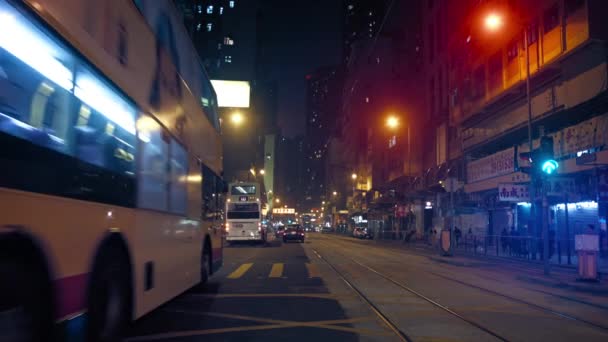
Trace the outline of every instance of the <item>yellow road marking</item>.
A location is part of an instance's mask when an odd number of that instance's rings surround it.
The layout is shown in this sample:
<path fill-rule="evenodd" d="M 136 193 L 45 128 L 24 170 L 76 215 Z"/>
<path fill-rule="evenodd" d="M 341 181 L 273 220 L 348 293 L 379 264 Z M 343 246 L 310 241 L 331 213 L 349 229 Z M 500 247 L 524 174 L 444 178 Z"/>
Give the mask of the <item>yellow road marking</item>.
<path fill-rule="evenodd" d="M 227 278 L 232 279 L 237 279 L 241 277 L 252 267 L 253 263 L 246 263 L 242 265 L 229 275 L 228 276 Z"/>
<path fill-rule="evenodd" d="M 180 313 L 205 315 L 214 317 L 236 319 L 269 324 L 263 325 L 254 325 L 226 328 L 196 330 L 173 332 L 140 336 L 127 339 L 127 341 L 148 341 L 179 337 L 198 336 L 205 335 L 247 331 L 264 330 L 299 327 L 309 327 L 335 330 L 356 333 L 360 335 L 385 336 L 391 335 L 390 333 L 381 331 L 362 328 L 358 329 L 335 325 L 333 324 L 345 324 L 366 321 L 373 321 L 374 317 L 363 317 L 346 319 L 306 322 L 277 320 L 238 315 L 216 313 L 204 312 L 194 312 L 178 310 L 170 310 L 173 312 Z"/>
<path fill-rule="evenodd" d="M 308 263 L 305 264 L 309 275 L 309 278 L 319 278 L 321 277 L 317 266 L 316 264 Z"/>
<path fill-rule="evenodd" d="M 269 276 L 269 278 L 280 278 L 282 275 L 284 267 L 284 264 L 282 263 L 274 263 L 272 267 Z"/>

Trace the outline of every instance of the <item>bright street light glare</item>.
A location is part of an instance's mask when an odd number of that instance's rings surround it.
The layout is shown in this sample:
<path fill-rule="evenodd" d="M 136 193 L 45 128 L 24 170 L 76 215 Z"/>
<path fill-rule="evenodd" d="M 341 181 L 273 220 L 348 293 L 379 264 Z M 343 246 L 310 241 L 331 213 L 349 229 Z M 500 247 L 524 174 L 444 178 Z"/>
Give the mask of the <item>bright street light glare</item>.
<path fill-rule="evenodd" d="M 355 180 L 357 179 L 357 174 L 355 173 L 354 172 L 351 176 L 352 179 Z"/>
<path fill-rule="evenodd" d="M 397 117 L 393 116 L 389 116 L 387 119 L 386 123 L 389 128 L 393 129 L 399 126 L 399 121 Z"/>
<path fill-rule="evenodd" d="M 231 116 L 230 120 L 231 120 L 232 123 L 236 125 L 240 125 L 244 120 L 244 119 L 243 115 L 239 112 L 234 112 Z"/>
<path fill-rule="evenodd" d="M 485 17 L 485 24 L 486 28 L 492 31 L 495 31 L 499 29 L 503 25 L 503 21 L 502 17 L 494 13 L 492 13 Z"/>
<path fill-rule="evenodd" d="M 266 174 L 265 173 L 265 171 L 266 170 L 263 169 L 259 170 L 259 173 L 262 175 Z"/>
<path fill-rule="evenodd" d="M 333 196 L 337 196 L 337 191 L 333 191 Z"/>

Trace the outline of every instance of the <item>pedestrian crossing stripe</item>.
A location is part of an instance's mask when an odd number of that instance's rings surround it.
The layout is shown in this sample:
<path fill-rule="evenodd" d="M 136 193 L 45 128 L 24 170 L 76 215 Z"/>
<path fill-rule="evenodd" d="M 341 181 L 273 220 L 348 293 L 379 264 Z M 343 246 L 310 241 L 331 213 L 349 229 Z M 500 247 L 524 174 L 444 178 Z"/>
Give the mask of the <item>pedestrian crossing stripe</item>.
<path fill-rule="evenodd" d="M 241 265 L 235 270 L 226 277 L 229 279 L 238 279 L 243 277 L 252 267 L 254 263 L 246 263 Z M 285 267 L 285 263 L 273 263 L 268 278 L 283 278 L 283 275 Z M 321 278 L 320 273 L 316 264 L 308 263 L 304 263 L 308 274 L 308 278 Z"/>
<path fill-rule="evenodd" d="M 280 278 L 282 275 L 284 267 L 284 264 L 282 263 L 274 263 L 272 267 L 269 276 L 269 278 Z"/>
<path fill-rule="evenodd" d="M 246 263 L 242 265 L 229 275 L 228 276 L 229 279 L 237 279 L 243 276 L 253 265 L 253 263 Z"/>

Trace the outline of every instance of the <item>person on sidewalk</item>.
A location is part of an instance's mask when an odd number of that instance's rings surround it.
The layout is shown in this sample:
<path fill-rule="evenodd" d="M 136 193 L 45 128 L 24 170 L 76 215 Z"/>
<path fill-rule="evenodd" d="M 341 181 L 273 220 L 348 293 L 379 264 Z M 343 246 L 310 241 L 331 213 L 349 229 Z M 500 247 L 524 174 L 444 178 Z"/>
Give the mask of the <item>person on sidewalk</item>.
<path fill-rule="evenodd" d="M 461 230 L 456 226 L 454 228 L 454 235 L 456 243 L 456 246 L 460 245 L 459 244 L 460 239 L 462 234 Z"/>

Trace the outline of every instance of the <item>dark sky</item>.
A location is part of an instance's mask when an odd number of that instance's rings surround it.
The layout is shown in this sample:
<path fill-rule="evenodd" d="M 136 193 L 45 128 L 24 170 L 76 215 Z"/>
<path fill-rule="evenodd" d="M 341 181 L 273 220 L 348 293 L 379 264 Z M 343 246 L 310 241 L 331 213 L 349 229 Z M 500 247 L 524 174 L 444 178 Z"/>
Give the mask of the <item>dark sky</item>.
<path fill-rule="evenodd" d="M 279 104 L 278 123 L 284 135 L 292 137 L 305 133 L 305 109 L 306 89 L 305 76 L 319 67 L 329 65 L 337 65 L 341 62 L 342 13 L 340 0 L 260 0 L 261 7 L 265 14 L 265 20 L 270 20 L 274 30 L 269 36 L 267 56 L 269 63 L 269 77 L 277 80 L 279 88 Z"/>

